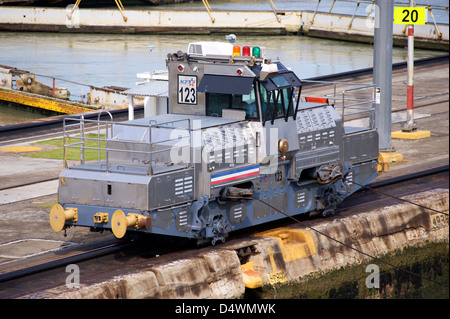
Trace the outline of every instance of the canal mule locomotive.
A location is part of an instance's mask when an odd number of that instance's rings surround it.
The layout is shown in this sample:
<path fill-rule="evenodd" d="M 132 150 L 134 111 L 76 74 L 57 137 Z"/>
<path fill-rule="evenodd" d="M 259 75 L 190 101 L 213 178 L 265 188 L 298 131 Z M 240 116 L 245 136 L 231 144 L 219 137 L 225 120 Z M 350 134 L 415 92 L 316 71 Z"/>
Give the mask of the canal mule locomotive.
<path fill-rule="evenodd" d="M 189 238 L 201 243 L 223 242 L 230 232 L 293 215 L 316 212 L 326 215 L 333 212 L 339 203 L 378 175 L 378 132 L 370 125 L 364 128 L 345 125 L 337 109 L 324 98 L 309 103 L 301 98 L 303 83 L 294 72 L 280 62 L 267 59 L 262 48 L 245 46 L 241 49 L 228 43 L 210 42 L 189 43 L 187 51 L 169 54 L 166 61 L 168 72 L 168 101 L 166 110 L 152 109 L 153 116 L 121 122 L 111 120 L 87 120 L 83 118 L 67 118 L 64 123 L 65 141 L 64 151 L 73 148 L 80 150 L 81 162 L 70 166 L 67 160 L 59 178 L 58 201 L 50 211 L 50 226 L 57 232 L 72 226 L 85 226 L 94 231 L 111 230 L 118 239 L 133 233 L 148 233 Z M 86 152 L 99 153 L 96 161 L 85 161 Z M 77 134 L 69 136 L 69 129 L 76 129 Z"/>

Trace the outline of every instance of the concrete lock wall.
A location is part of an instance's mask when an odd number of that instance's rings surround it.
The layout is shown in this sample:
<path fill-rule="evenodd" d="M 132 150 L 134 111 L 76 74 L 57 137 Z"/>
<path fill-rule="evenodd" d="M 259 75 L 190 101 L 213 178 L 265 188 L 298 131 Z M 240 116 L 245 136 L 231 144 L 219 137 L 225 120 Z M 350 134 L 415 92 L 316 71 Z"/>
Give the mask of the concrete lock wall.
<path fill-rule="evenodd" d="M 369 255 L 377 257 L 396 250 L 428 242 L 448 241 L 448 215 L 430 211 L 409 203 L 402 203 L 379 210 L 375 210 L 344 218 L 327 221 L 323 221 L 320 225 L 314 226 L 315 231 L 303 229 L 301 225 L 297 225 L 290 227 L 291 232 L 296 231 L 308 232 L 313 239 L 315 253 L 305 256 L 294 256 L 292 251 L 289 251 L 289 245 L 299 245 L 299 243 L 288 242 L 280 245 L 279 239 L 270 239 L 262 240 L 258 243 L 261 254 L 252 256 L 255 266 L 255 270 L 260 274 L 265 285 L 301 281 L 304 276 L 311 274 L 319 274 L 346 266 L 359 264 L 372 258 L 341 244 L 341 242 Z M 444 212 L 448 212 L 449 203 L 448 190 L 438 190 L 404 198 L 420 205 Z M 330 237 L 325 237 L 321 233 Z"/>
<path fill-rule="evenodd" d="M 373 43 L 375 21 L 373 16 L 367 17 L 308 11 L 277 11 L 277 15 L 270 11 L 213 11 L 211 16 L 206 11 L 134 10 L 124 10 L 125 20 L 121 12 L 116 9 L 107 10 L 93 9 L 78 9 L 71 13 L 71 9 L 53 8 L 29 8 L 3 7 L 0 11 L 0 30 L 5 31 L 86 32 L 119 33 L 209 34 L 216 32 L 244 32 L 248 34 L 279 34 L 300 33 L 313 36 L 352 41 Z M 425 25 L 416 26 L 414 46 L 448 51 L 449 37 L 449 24 L 429 22 Z M 394 37 L 394 45 L 404 46 L 407 40 L 404 25 L 394 25 L 393 33 Z"/>
<path fill-rule="evenodd" d="M 264 285 L 269 285 L 299 282 L 306 276 L 311 274 L 317 276 L 344 266 L 361 264 L 371 258 L 346 246 L 351 246 L 371 256 L 379 257 L 396 250 L 426 243 L 448 241 L 449 237 L 448 215 L 428 210 L 409 203 L 403 203 L 346 217 L 325 218 L 310 229 L 300 224 L 267 231 L 239 240 L 233 240 L 220 246 L 203 248 L 193 252 L 176 253 L 157 258 L 155 264 L 146 269 L 132 274 L 117 276 L 109 280 L 93 285 L 83 285 L 81 279 L 81 287 L 69 289 L 61 287 L 40 295 L 50 298 L 224 298 L 241 298 L 245 292 L 248 276 L 243 274 L 243 261 L 252 268 Z M 438 189 L 403 198 L 441 212 L 449 212 L 449 190 Z M 252 252 L 244 261 L 237 256 L 241 247 L 252 247 Z"/>

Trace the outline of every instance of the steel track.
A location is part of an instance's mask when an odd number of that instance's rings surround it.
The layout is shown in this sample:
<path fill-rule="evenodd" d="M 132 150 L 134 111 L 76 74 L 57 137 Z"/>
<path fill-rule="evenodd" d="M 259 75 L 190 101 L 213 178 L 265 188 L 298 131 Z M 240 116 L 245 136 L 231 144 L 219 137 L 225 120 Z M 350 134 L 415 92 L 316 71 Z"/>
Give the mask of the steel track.
<path fill-rule="evenodd" d="M 47 258 L 42 261 L 33 261 L 29 264 L 14 267 L 4 271 L 0 271 L 0 283 L 28 276 L 33 274 L 50 270 L 59 267 L 65 266 L 72 263 L 76 263 L 85 260 L 99 257 L 103 255 L 111 254 L 130 246 L 132 242 L 125 242 L 114 239 L 107 239 L 91 244 L 87 244 L 79 245 L 76 250 L 68 249 L 64 249 L 68 252 L 60 251 L 66 253 L 64 254 Z M 89 249 L 93 244 L 95 247 Z"/>

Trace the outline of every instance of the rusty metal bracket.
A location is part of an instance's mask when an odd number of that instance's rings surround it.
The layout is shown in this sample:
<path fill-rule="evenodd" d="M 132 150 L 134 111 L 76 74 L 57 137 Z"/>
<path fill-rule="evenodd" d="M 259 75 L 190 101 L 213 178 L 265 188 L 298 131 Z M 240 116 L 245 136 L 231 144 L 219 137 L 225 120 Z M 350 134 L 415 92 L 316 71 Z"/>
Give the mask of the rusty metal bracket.
<path fill-rule="evenodd" d="M 124 7 L 121 1 L 122 0 L 115 0 L 115 2 L 118 8 L 122 15 L 124 21 L 126 22 L 127 20 L 127 18 L 124 13 Z M 79 8 L 79 4 L 81 3 L 81 0 L 76 0 L 76 2 L 74 6 L 73 6 L 71 11 L 68 17 L 70 20 L 72 16 L 72 15 L 76 8 Z"/>
<path fill-rule="evenodd" d="M 212 16 L 211 12 L 211 8 L 209 4 L 208 0 L 202 0 L 203 3 L 209 15 L 212 22 L 213 23 L 215 22 L 215 18 Z"/>
<path fill-rule="evenodd" d="M 124 7 L 121 1 L 122 0 L 115 0 L 115 2 L 121 13 L 124 21 L 126 22 L 127 21 L 127 17 L 125 15 L 123 11 L 124 9 Z"/>
<path fill-rule="evenodd" d="M 357 1 L 356 5 L 355 10 L 352 17 L 350 22 L 348 26 L 349 30 L 350 29 L 352 28 L 352 24 L 356 15 L 356 13 L 360 4 L 360 1 Z"/>
<path fill-rule="evenodd" d="M 282 22 L 280 21 L 282 20 L 278 17 L 277 10 L 272 0 L 269 0 L 269 2 L 272 8 L 272 12 L 273 11 L 278 23 Z"/>
<path fill-rule="evenodd" d="M 428 4 L 427 8 L 430 14 L 433 19 L 433 21 L 435 28 L 437 32 L 438 38 L 440 39 L 442 38 L 442 34 L 439 29 L 437 25 L 436 21 L 432 12 L 432 9 L 430 4 Z"/>

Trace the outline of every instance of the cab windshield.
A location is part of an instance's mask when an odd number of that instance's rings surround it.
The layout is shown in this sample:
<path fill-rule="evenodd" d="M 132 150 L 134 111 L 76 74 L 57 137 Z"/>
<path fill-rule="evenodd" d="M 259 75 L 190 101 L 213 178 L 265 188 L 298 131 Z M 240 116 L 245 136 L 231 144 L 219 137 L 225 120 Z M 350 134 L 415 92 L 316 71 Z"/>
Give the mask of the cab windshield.
<path fill-rule="evenodd" d="M 261 103 L 263 118 L 263 123 L 270 120 L 273 125 L 275 119 L 283 118 L 287 121 L 289 116 L 293 116 L 295 119 L 295 114 L 298 106 L 302 83 L 294 73 L 289 71 L 275 75 L 275 76 L 260 81 L 260 87 Z"/>
<path fill-rule="evenodd" d="M 268 91 L 265 87 L 261 85 L 261 98 L 262 112 L 264 116 L 263 121 L 274 120 L 280 118 L 284 118 L 288 116 L 292 116 L 294 112 L 293 104 L 294 88 L 289 88 L 277 89 L 272 91 Z"/>

